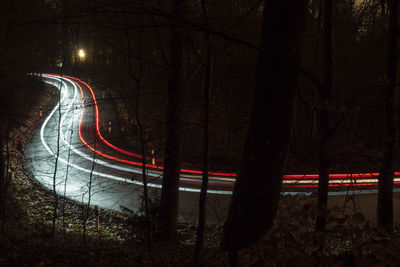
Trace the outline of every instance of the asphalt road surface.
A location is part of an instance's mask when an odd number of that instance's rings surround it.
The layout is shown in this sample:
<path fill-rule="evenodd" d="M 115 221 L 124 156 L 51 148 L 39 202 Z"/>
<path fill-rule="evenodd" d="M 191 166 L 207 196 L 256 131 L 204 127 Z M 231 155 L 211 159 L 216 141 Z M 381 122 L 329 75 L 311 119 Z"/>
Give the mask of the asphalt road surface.
<path fill-rule="evenodd" d="M 106 209 L 121 210 L 126 208 L 133 211 L 138 211 L 142 205 L 141 197 L 143 192 L 140 160 L 140 155 L 132 156 L 130 152 L 118 148 L 102 137 L 100 130 L 108 131 L 111 121 L 111 133 L 119 128 L 112 103 L 95 99 L 89 87 L 82 82 L 69 78 L 43 74 L 42 79 L 60 90 L 60 101 L 50 112 L 32 137 L 25 151 L 26 164 L 34 176 L 42 185 L 51 190 L 55 179 L 57 193 L 83 203 L 88 203 L 90 195 L 90 204 Z M 182 173 L 180 191 L 180 221 L 191 222 L 197 218 L 198 208 L 198 196 L 201 180 L 199 172 L 193 173 L 189 169 L 187 173 Z M 218 222 L 222 220 L 229 202 L 233 181 L 232 177 L 227 179 L 223 177 L 211 177 L 208 205 L 208 212 L 209 222 Z M 150 197 L 155 197 L 161 186 L 162 166 L 151 164 L 152 159 L 150 157 L 147 171 L 149 182 Z M 97 121 L 99 112 L 103 119 Z"/>
<path fill-rule="evenodd" d="M 52 85 L 60 90 L 60 98 L 58 104 L 46 115 L 42 124 L 32 137 L 25 151 L 26 164 L 36 179 L 44 186 L 52 190 L 55 181 L 57 193 L 80 202 L 98 206 L 105 209 L 138 211 L 142 205 L 141 197 L 143 192 L 141 170 L 141 156 L 116 145 L 121 142 L 121 135 L 119 123 L 112 102 L 104 99 L 104 94 L 99 94 L 88 84 L 74 77 L 45 74 L 41 74 L 43 81 Z M 212 172 L 210 176 L 207 205 L 207 217 L 209 223 L 221 222 L 225 216 L 236 174 L 231 173 Z M 192 222 L 197 220 L 198 208 L 198 198 L 201 182 L 201 174 L 200 170 L 182 169 L 180 180 L 180 222 Z M 345 189 L 349 184 L 362 187 L 376 185 L 378 173 L 362 173 L 360 174 L 330 174 L 330 187 Z M 318 175 L 312 174 L 284 175 L 283 185 L 286 191 L 309 191 L 317 187 Z M 145 159 L 149 184 L 150 196 L 154 197 L 159 194 L 162 178 L 162 160 L 149 157 Z M 400 182 L 399 177 L 400 173 L 396 173 L 395 184 Z M 339 191 L 330 194 L 344 194 L 347 190 Z M 367 192 L 359 189 L 358 193 Z"/>

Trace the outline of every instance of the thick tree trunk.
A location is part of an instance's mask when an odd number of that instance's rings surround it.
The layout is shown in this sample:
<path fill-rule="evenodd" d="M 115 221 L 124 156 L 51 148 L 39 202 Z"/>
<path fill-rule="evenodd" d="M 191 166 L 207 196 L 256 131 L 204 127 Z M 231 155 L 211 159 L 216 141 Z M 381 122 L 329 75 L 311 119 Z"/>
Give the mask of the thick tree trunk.
<path fill-rule="evenodd" d="M 5 160 L 3 150 L 3 145 L 4 147 L 2 136 L 0 136 L 0 217 L 1 229 L 3 229 L 4 220 L 3 216 L 4 216 L 5 203 L 6 199 L 5 192 L 5 183 L 6 179 L 5 166 Z M 2 234 L 3 234 L 2 230 L 1 233 Z"/>
<path fill-rule="evenodd" d="M 204 237 L 204 231 L 206 220 L 206 199 L 208 187 L 209 177 L 208 175 L 209 171 L 209 115 L 210 111 L 209 98 L 209 93 L 211 84 L 211 55 L 210 38 L 209 33 L 205 32 L 204 34 L 206 53 L 206 59 L 204 81 L 204 142 L 203 159 L 202 178 L 202 182 L 199 201 L 199 221 L 195 246 L 194 255 L 194 260 L 197 262 L 199 259 L 201 249 Z M 206 0 L 202 0 L 201 2 L 203 13 L 205 27 L 208 27 L 208 23 L 206 7 L 207 5 Z"/>
<path fill-rule="evenodd" d="M 171 38 L 170 47 L 171 51 L 169 63 L 170 64 L 168 78 L 168 104 L 167 111 L 166 140 L 162 189 L 160 208 L 160 221 L 162 228 L 162 233 L 165 240 L 174 242 L 176 239 L 176 233 L 178 216 L 179 194 L 179 179 L 180 175 L 182 127 L 181 122 L 182 118 L 181 110 L 181 106 L 183 91 L 183 81 L 182 76 L 183 66 L 183 41 L 182 30 L 176 26 L 171 26 Z M 182 14 L 180 11 L 183 0 L 174 0 L 173 7 L 173 14 L 178 17 Z"/>
<path fill-rule="evenodd" d="M 320 115 L 320 126 L 322 133 L 319 149 L 319 172 L 318 195 L 318 207 L 322 210 L 327 208 L 329 181 L 329 171 L 330 159 L 327 146 L 328 141 L 332 133 L 330 126 L 329 106 L 331 101 L 332 88 L 333 82 L 333 34 L 332 27 L 333 5 L 333 0 L 325 0 L 324 9 L 324 60 L 325 58 L 324 67 L 324 85 L 320 90 L 320 96 L 322 104 Z M 316 231 L 325 231 L 325 224 L 326 220 L 324 216 L 318 216 L 316 223 Z"/>
<path fill-rule="evenodd" d="M 259 238 L 271 229 L 279 203 L 282 181 L 282 169 L 285 163 L 291 134 L 296 91 L 295 71 L 291 63 L 292 57 L 298 55 L 303 38 L 305 20 L 308 0 L 265 0 L 261 40 L 261 49 L 256 70 L 256 87 L 254 93 L 254 100 L 250 119 L 250 123 L 242 159 L 242 164 L 237 177 L 230 208 L 224 228 L 221 249 L 233 252 L 258 242 Z"/>
<path fill-rule="evenodd" d="M 386 88 L 385 113 L 386 118 L 385 145 L 386 146 L 380 175 L 378 185 L 378 196 L 377 213 L 378 225 L 384 228 L 389 233 L 393 233 L 393 191 L 394 169 L 394 164 L 398 143 L 398 100 L 399 96 L 397 83 L 398 77 L 398 54 L 397 47 L 398 39 L 397 35 L 399 2 L 396 0 L 388 0 L 389 22 L 389 29 L 388 52 L 387 70 L 388 84 Z"/>

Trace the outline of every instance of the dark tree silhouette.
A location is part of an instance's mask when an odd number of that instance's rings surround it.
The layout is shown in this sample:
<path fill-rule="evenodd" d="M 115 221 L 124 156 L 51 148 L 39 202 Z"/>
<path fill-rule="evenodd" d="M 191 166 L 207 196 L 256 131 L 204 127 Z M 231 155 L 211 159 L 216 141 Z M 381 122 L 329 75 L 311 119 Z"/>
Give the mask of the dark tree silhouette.
<path fill-rule="evenodd" d="M 128 63 L 128 67 L 129 73 L 136 86 L 136 95 L 137 93 L 136 101 L 134 105 L 136 123 L 137 123 L 140 139 L 142 162 L 141 160 L 142 166 L 143 190 L 143 199 L 144 209 L 146 221 L 146 235 L 147 247 L 150 252 L 152 250 L 151 231 L 151 223 L 149 211 L 148 183 L 146 167 L 146 154 L 147 144 L 145 138 L 146 134 L 143 125 L 139 111 L 140 97 L 141 86 L 142 86 L 141 82 L 143 74 L 143 61 L 139 60 L 138 64 L 139 66 L 136 74 L 133 67 L 131 48 L 131 40 L 130 33 L 131 32 L 127 31 L 126 36 L 127 41 Z M 142 52 L 142 33 L 140 30 L 137 37 L 138 49 L 139 54 L 143 53 Z M 128 99 L 128 103 L 133 107 L 133 102 L 132 104 Z"/>
<path fill-rule="evenodd" d="M 176 241 L 176 233 L 178 216 L 179 194 L 179 184 L 181 157 L 182 129 L 181 120 L 182 122 L 181 105 L 183 93 L 183 37 L 182 30 L 172 18 L 169 22 L 172 24 L 171 31 L 169 69 L 168 78 L 168 101 L 167 114 L 166 137 L 164 164 L 163 178 L 160 209 L 160 221 L 162 229 L 162 235 L 165 240 L 172 241 Z M 173 16 L 180 17 L 182 13 L 183 0 L 173 0 Z"/>
<path fill-rule="evenodd" d="M 54 239 L 55 238 L 56 230 L 56 223 L 58 207 L 59 201 L 56 188 L 57 186 L 57 174 L 59 163 L 60 143 L 61 121 L 62 116 L 61 109 L 62 104 L 61 102 L 62 88 L 63 84 L 61 79 L 60 79 L 58 95 L 58 121 L 57 128 L 58 126 L 57 133 L 57 144 L 55 154 L 55 161 L 53 177 L 52 182 L 52 186 L 54 201 L 53 209 L 52 224 L 51 235 Z"/>
<path fill-rule="evenodd" d="M 271 229 L 279 203 L 282 181 L 282 169 L 285 163 L 291 134 L 297 82 L 295 70 L 292 63 L 293 57 L 299 53 L 302 44 L 308 0 L 265 0 L 261 37 L 260 51 L 256 70 L 256 84 L 250 122 L 241 165 L 237 178 L 229 211 L 224 227 L 221 249 L 233 252 L 258 242 L 259 238 Z"/>
<path fill-rule="evenodd" d="M 387 75 L 388 83 L 385 89 L 385 121 L 386 125 L 385 130 L 385 151 L 378 184 L 378 192 L 377 215 L 378 225 L 384 228 L 389 233 L 393 233 L 393 192 L 394 170 L 394 162 L 396 157 L 396 153 L 398 145 L 398 105 L 399 95 L 397 82 L 398 78 L 398 16 L 399 2 L 396 0 L 388 0 L 389 24 L 388 55 L 387 53 Z"/>
<path fill-rule="evenodd" d="M 66 73 L 70 73 L 71 71 L 71 56 L 70 41 L 69 24 L 69 20 L 68 16 L 67 16 L 70 5 L 70 0 L 61 0 L 60 5 L 61 3 L 62 23 L 62 51 L 63 65 L 63 69 Z"/>
<path fill-rule="evenodd" d="M 1 229 L 3 229 L 4 221 L 4 213 L 6 197 L 5 194 L 5 183 L 6 179 L 5 168 L 5 160 L 3 151 L 4 147 L 3 142 L 3 138 L 4 137 L 0 136 L 0 215 Z M 2 232 L 1 232 L 2 234 L 4 233 Z"/>
<path fill-rule="evenodd" d="M 194 260 L 198 261 L 204 237 L 204 231 L 206 220 L 205 216 L 206 212 L 206 199 L 208 186 L 209 176 L 208 178 L 209 170 L 209 141 L 210 137 L 209 128 L 209 123 L 210 103 L 209 95 L 211 83 L 211 54 L 210 37 L 208 32 L 204 32 L 204 41 L 206 52 L 204 82 L 204 142 L 203 159 L 202 178 L 202 182 L 200 194 L 199 205 L 199 222 L 197 232 L 197 236 L 195 245 L 194 256 Z M 207 0 L 202 0 L 201 3 L 204 23 L 206 28 L 209 26 L 207 14 Z"/>
<path fill-rule="evenodd" d="M 329 108 L 331 100 L 333 80 L 333 35 L 332 26 L 333 4 L 333 0 L 325 0 L 324 7 L 323 30 L 324 28 L 324 60 L 325 58 L 324 67 L 324 86 L 319 89 L 322 106 L 320 112 L 320 128 L 322 132 L 322 135 L 319 146 L 319 172 L 318 195 L 318 207 L 322 210 L 327 208 L 329 182 L 329 170 L 330 160 L 327 145 L 328 140 L 333 135 L 333 130 L 330 126 Z M 325 231 L 325 216 L 317 216 L 316 229 L 318 231 Z"/>

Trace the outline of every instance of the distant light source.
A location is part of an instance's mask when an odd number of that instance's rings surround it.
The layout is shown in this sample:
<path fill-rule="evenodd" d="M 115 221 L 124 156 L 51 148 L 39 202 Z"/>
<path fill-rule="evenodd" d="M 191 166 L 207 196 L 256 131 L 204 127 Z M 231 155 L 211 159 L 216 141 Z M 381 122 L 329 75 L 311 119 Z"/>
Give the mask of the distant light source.
<path fill-rule="evenodd" d="M 82 49 L 81 48 L 78 52 L 79 57 L 82 61 L 84 59 L 86 55 L 84 50 Z"/>

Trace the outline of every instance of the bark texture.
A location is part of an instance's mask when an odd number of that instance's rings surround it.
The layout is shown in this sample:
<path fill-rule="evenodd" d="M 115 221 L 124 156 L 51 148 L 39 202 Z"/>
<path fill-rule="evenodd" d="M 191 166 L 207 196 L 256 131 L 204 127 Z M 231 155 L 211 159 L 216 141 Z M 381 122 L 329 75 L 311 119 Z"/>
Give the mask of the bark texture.
<path fill-rule="evenodd" d="M 322 104 L 320 115 L 320 128 L 322 132 L 319 149 L 319 172 L 318 195 L 318 207 L 322 210 L 327 208 L 329 181 L 329 171 L 330 159 L 327 145 L 329 138 L 333 135 L 333 130 L 330 126 L 331 123 L 329 113 L 329 108 L 331 100 L 333 81 L 333 33 L 332 28 L 333 6 L 333 0 L 325 0 L 324 7 L 324 17 L 323 21 L 324 33 L 324 85 L 320 90 L 320 96 Z M 325 229 L 326 220 L 325 216 L 318 216 L 316 223 L 316 231 L 324 231 Z"/>
<path fill-rule="evenodd" d="M 179 183 L 181 156 L 182 130 L 182 115 L 181 106 L 183 91 L 183 38 L 182 29 L 179 28 L 175 21 L 172 21 L 171 32 L 170 51 L 168 82 L 168 102 L 167 113 L 166 140 L 162 189 L 160 208 L 160 221 L 162 229 L 162 233 L 166 241 L 176 241 L 176 233 L 178 216 L 179 196 Z M 181 13 L 181 9 L 183 2 L 182 0 L 174 0 L 173 5 L 173 13 L 175 17 L 180 17 Z"/>
<path fill-rule="evenodd" d="M 210 103 L 209 95 L 211 84 L 211 55 L 210 38 L 209 33 L 205 32 L 204 35 L 204 43 L 206 50 L 206 56 L 204 80 L 204 142 L 203 159 L 202 178 L 202 182 L 199 200 L 199 220 L 197 232 L 197 236 L 195 246 L 194 255 L 194 259 L 196 262 L 199 260 L 200 252 L 202 247 L 204 236 L 204 231 L 206 220 L 206 200 L 208 187 L 209 177 L 209 123 Z M 205 27 L 208 27 L 207 10 L 206 11 L 207 4 L 207 0 L 202 0 L 201 2 Z"/>
<path fill-rule="evenodd" d="M 297 83 L 295 70 L 292 63 L 293 58 L 299 53 L 303 38 L 307 5 L 308 0 L 265 0 L 259 59 L 256 68 L 256 84 L 250 122 L 241 165 L 237 178 L 227 219 L 224 226 L 221 250 L 227 250 L 233 252 L 258 242 L 259 238 L 271 229 L 279 203 L 282 181 L 282 169 L 286 160 L 291 133 Z"/>
<path fill-rule="evenodd" d="M 6 180 L 5 163 L 5 159 L 3 151 L 4 146 L 2 136 L 0 136 L 0 217 L 1 229 L 3 229 L 4 221 L 4 213 L 6 197 L 5 194 L 5 184 Z M 3 234 L 3 231 L 1 231 L 1 234 Z"/>
<path fill-rule="evenodd" d="M 389 24 L 388 54 L 387 65 L 387 70 L 388 84 L 385 89 L 385 121 L 386 125 L 385 134 L 385 152 L 382 164 L 378 185 L 378 196 L 377 213 L 378 225 L 384 228 L 389 233 L 393 233 L 393 192 L 394 170 L 394 165 L 398 144 L 398 103 L 399 97 L 397 81 L 398 79 L 398 53 L 397 49 L 398 37 L 398 16 L 399 2 L 396 0 L 388 0 Z"/>

